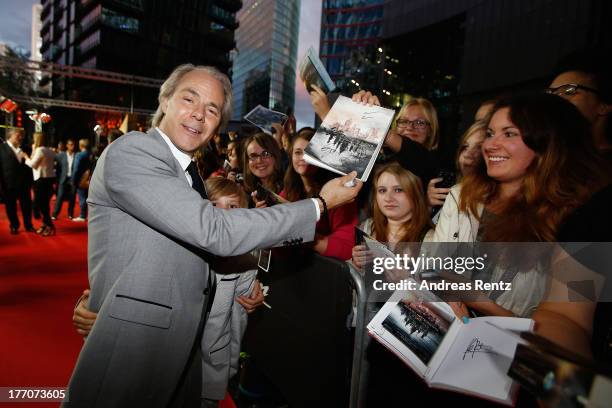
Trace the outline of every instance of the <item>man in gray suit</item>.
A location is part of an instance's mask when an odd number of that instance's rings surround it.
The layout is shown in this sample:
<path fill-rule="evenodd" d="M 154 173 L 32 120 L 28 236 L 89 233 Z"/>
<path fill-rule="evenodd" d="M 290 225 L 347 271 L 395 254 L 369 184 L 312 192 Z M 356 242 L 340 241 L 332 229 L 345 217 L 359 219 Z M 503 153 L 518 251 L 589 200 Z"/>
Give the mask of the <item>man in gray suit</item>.
<path fill-rule="evenodd" d="M 330 181 L 321 189 L 320 198 L 262 209 L 225 211 L 217 209 L 197 194 L 202 185 L 192 160 L 193 153 L 206 143 L 228 119 L 231 111 L 231 86 L 226 76 L 213 68 L 182 65 L 173 72 L 160 89 L 158 109 L 153 120 L 153 128 L 147 133 L 132 132 L 110 145 L 101 156 L 91 181 L 88 203 L 90 210 L 88 250 L 90 293 L 89 309 L 100 314 L 81 352 L 71 379 L 65 404 L 70 407 L 199 406 L 202 380 L 200 341 L 207 302 L 214 287 L 209 278 L 208 254 L 227 256 L 242 254 L 256 248 L 313 240 L 316 221 L 322 212 L 354 199 L 361 185 L 353 188 L 343 186 L 354 174 Z"/>

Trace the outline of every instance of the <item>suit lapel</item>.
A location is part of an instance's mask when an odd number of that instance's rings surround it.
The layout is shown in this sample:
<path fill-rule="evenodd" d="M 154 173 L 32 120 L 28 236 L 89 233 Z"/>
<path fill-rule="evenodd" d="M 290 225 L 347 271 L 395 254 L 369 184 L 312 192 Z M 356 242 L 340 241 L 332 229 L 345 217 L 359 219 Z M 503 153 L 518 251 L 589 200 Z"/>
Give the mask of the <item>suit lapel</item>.
<path fill-rule="evenodd" d="M 188 184 L 187 178 L 185 176 L 185 172 L 178 161 L 174 156 L 168 145 L 164 140 L 159 132 L 155 128 L 151 128 L 147 133 L 147 136 L 152 137 L 156 141 L 159 146 L 160 150 L 164 155 L 162 159 L 167 163 L 175 170 L 177 177 L 181 178 Z"/>

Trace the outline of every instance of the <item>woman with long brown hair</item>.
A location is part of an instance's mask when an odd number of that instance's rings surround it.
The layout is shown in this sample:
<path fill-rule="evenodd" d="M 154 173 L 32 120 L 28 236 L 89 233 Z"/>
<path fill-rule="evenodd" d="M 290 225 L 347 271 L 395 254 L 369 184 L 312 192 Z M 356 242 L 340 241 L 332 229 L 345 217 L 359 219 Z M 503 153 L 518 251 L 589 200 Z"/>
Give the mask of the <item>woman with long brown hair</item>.
<path fill-rule="evenodd" d="M 313 129 L 307 128 L 299 131 L 290 145 L 289 150 L 289 155 L 291 162 L 285 174 L 284 183 L 284 188 L 280 195 L 291 202 L 314 197 L 318 194 L 325 181 L 330 178 L 331 174 L 324 170 L 308 164 L 304 159 L 304 150 L 315 133 Z M 323 217 L 317 224 L 314 245 L 313 249 L 319 254 L 343 260 L 349 259 L 351 255 L 351 250 L 354 244 L 354 228 L 357 224 L 358 218 L 356 203 L 352 202 L 329 211 L 328 217 Z"/>
<path fill-rule="evenodd" d="M 256 133 L 244 141 L 243 148 L 244 187 L 247 193 L 254 193 L 259 183 L 269 190 L 275 193 L 279 193 L 282 189 L 282 181 L 283 175 L 281 166 L 282 162 L 280 147 L 273 137 L 264 133 Z"/>
<path fill-rule="evenodd" d="M 499 100 L 487 118 L 487 136 L 482 145 L 483 159 L 479 166 L 451 190 L 442 209 L 440 218 L 432 238 L 435 242 L 554 242 L 560 226 L 567 215 L 588 200 L 591 195 L 610 182 L 605 163 L 598 157 L 589 134 L 590 130 L 587 122 L 571 104 L 551 95 L 530 94 L 507 97 Z M 483 314 L 529 316 L 539 304 L 544 294 L 547 277 L 545 272 L 548 260 L 540 258 L 531 263 L 529 267 L 508 276 L 502 268 L 496 268 L 493 274 L 493 281 L 500 277 L 510 278 L 513 290 L 496 297 L 494 302 L 466 302 L 468 306 Z"/>

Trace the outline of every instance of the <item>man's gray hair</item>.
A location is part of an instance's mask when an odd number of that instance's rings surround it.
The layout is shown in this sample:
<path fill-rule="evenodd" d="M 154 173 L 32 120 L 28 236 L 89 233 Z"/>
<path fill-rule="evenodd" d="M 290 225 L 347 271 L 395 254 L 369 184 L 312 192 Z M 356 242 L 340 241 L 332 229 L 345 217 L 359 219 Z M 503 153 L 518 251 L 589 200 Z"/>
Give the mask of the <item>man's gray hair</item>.
<path fill-rule="evenodd" d="M 224 127 L 230 119 L 232 106 L 232 89 L 230 80 L 227 76 L 216 68 L 211 66 L 196 66 L 192 64 L 183 64 L 174 69 L 174 70 L 161 86 L 158 98 L 159 105 L 152 119 L 152 127 L 159 126 L 164 116 L 161 105 L 163 99 L 169 99 L 175 93 L 182 78 L 187 74 L 193 71 L 202 71 L 207 73 L 220 82 L 222 86 L 224 95 L 224 103 L 221 112 L 220 128 Z"/>

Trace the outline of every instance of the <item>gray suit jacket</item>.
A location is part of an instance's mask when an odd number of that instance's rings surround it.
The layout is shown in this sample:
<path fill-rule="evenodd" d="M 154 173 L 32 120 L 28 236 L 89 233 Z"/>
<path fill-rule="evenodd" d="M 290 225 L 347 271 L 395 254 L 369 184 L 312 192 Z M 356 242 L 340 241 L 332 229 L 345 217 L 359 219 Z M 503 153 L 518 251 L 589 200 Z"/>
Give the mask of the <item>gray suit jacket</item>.
<path fill-rule="evenodd" d="M 158 132 L 151 130 L 147 134 L 132 132 L 111 144 L 99 159 L 90 184 L 88 242 L 89 281 L 91 289 L 89 308 L 100 314 L 81 352 L 70 381 L 67 398 L 69 406 L 106 407 L 163 407 L 167 405 L 191 356 L 208 291 L 207 284 L 209 270 L 206 251 L 222 256 L 243 254 L 257 247 L 271 247 L 281 242 L 301 239 L 308 241 L 314 238 L 316 211 L 311 200 L 264 209 L 224 211 L 216 208 L 191 188 L 181 167 Z M 201 390 L 189 390 L 200 396 Z M 201 360 L 193 362 L 201 368 Z"/>
<path fill-rule="evenodd" d="M 202 398 L 217 400 L 222 400 L 226 394 L 228 382 L 231 376 L 237 373 L 241 341 L 247 326 L 247 313 L 243 306 L 236 302 L 236 296 L 249 296 L 258 270 L 252 270 L 239 274 L 217 274 L 217 283 L 215 297 L 206 324 L 206 328 L 202 340 L 203 377 Z"/>

